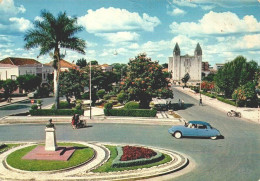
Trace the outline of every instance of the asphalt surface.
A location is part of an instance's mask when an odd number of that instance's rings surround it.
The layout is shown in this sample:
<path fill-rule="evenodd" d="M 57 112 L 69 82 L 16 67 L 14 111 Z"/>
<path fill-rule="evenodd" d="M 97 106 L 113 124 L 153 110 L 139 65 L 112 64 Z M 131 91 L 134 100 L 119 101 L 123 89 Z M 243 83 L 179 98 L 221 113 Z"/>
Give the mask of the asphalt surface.
<path fill-rule="evenodd" d="M 190 158 L 191 162 L 195 161 L 196 167 L 189 173 L 181 176 L 174 180 L 187 181 L 206 181 L 210 180 L 217 181 L 228 181 L 232 180 L 237 181 L 256 181 L 260 179 L 260 125 L 237 118 L 231 118 L 227 117 L 225 112 L 222 112 L 208 106 L 198 106 L 198 101 L 178 91 L 174 91 L 176 103 L 179 99 L 183 99 L 186 105 L 185 109 L 177 111 L 187 120 L 200 120 L 208 122 L 222 133 L 224 139 L 215 140 L 198 138 L 188 138 L 176 139 L 167 133 L 169 126 L 155 125 L 142 125 L 120 124 L 92 124 L 88 127 L 83 129 L 73 130 L 69 124 L 57 124 L 57 140 L 97 141 L 106 142 L 137 144 L 164 148 L 173 150 L 184 153 Z M 2 125 L 0 128 L 0 141 L 43 141 L 45 138 L 44 125 Z"/>

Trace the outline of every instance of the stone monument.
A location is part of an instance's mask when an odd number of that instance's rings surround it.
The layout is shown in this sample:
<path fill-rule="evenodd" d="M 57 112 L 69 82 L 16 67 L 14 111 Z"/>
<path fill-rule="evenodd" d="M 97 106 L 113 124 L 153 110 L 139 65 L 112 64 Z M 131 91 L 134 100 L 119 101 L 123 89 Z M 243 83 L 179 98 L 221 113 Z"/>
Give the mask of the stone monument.
<path fill-rule="evenodd" d="M 55 129 L 56 131 L 54 124 L 52 123 L 52 119 L 50 119 L 48 124 L 46 126 L 45 131 L 46 133 L 45 148 L 46 151 L 56 151 L 57 149 L 56 136 Z"/>

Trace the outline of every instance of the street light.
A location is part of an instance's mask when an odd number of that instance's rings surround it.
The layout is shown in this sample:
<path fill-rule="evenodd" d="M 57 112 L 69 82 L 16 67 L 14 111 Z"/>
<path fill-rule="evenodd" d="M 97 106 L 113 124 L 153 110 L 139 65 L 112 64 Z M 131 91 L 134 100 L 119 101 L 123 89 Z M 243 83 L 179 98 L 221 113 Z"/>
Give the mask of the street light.
<path fill-rule="evenodd" d="M 91 108 L 92 104 L 91 106 L 92 102 L 91 91 L 91 60 L 89 64 L 90 66 L 89 72 L 90 70 L 89 75 L 89 90 L 90 104 L 90 120 L 91 118 L 91 110 L 92 106 Z"/>

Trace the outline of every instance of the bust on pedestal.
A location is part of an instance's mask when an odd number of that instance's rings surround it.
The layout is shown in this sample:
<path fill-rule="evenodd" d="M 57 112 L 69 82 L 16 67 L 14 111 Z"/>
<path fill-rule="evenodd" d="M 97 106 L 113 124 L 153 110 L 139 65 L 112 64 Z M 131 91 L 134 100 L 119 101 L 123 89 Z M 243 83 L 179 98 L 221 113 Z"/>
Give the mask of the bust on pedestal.
<path fill-rule="evenodd" d="M 46 126 L 45 131 L 46 133 L 45 148 L 46 151 L 56 151 L 57 149 L 56 137 L 55 128 L 54 124 L 52 123 L 52 119 L 50 119 L 48 124 Z"/>

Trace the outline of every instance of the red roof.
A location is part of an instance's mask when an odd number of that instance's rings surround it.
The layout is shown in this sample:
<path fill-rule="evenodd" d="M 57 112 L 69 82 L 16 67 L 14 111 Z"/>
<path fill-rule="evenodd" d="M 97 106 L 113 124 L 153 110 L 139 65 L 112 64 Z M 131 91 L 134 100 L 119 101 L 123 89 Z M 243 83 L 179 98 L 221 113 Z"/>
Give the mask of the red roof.
<path fill-rule="evenodd" d="M 7 64 L 20 66 L 18 65 L 26 65 L 31 64 L 29 65 L 36 64 L 41 64 L 41 63 L 33 59 L 27 58 L 22 58 L 12 57 L 8 57 L 0 61 L 1 64 Z"/>
<path fill-rule="evenodd" d="M 78 68 L 78 66 L 69 62 L 62 59 L 61 58 L 60 63 L 61 68 L 68 68 L 73 69 L 74 68 Z M 47 65 L 51 65 L 52 67 L 53 61 L 50 61 L 52 62 L 45 64 Z"/>

